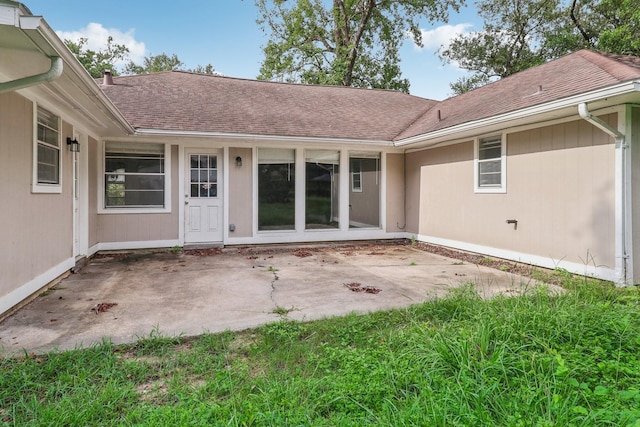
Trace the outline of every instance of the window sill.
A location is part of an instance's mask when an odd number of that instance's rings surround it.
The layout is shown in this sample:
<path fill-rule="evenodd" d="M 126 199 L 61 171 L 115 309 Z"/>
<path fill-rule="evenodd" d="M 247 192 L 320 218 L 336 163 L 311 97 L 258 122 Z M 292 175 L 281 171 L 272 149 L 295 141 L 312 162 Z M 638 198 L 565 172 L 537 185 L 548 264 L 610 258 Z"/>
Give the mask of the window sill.
<path fill-rule="evenodd" d="M 503 194 L 507 193 L 506 188 L 502 187 L 498 188 L 475 188 L 474 193 L 479 194 Z"/>
<path fill-rule="evenodd" d="M 34 194 L 62 194 L 62 185 L 58 184 L 49 184 L 51 185 L 43 184 L 33 184 L 31 192 Z"/>
<path fill-rule="evenodd" d="M 166 214 L 171 213 L 171 208 L 103 208 L 98 210 L 97 214 L 105 214 L 109 215 L 114 214 Z"/>

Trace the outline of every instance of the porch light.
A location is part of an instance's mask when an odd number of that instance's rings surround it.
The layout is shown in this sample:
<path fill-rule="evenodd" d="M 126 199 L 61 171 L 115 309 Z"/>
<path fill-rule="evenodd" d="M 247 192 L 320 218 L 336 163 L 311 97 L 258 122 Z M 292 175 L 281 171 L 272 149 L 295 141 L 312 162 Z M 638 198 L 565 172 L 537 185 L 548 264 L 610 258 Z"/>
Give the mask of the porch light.
<path fill-rule="evenodd" d="M 79 142 L 74 137 L 73 141 L 71 138 L 67 137 L 66 142 L 67 140 L 67 144 L 69 147 L 70 152 L 79 152 Z"/>
<path fill-rule="evenodd" d="M 242 159 L 239 155 L 235 160 L 236 164 L 237 167 L 241 167 L 242 165 Z"/>

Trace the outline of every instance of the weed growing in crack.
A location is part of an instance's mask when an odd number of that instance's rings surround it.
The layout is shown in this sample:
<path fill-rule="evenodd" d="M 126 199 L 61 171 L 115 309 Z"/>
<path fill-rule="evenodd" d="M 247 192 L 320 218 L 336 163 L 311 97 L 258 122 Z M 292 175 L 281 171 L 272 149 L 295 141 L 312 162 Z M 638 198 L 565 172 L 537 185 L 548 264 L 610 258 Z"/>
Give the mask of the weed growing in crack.
<path fill-rule="evenodd" d="M 272 311 L 273 314 L 276 314 L 282 316 L 287 316 L 290 312 L 298 310 L 295 307 L 287 308 L 280 306 L 276 306 Z"/>

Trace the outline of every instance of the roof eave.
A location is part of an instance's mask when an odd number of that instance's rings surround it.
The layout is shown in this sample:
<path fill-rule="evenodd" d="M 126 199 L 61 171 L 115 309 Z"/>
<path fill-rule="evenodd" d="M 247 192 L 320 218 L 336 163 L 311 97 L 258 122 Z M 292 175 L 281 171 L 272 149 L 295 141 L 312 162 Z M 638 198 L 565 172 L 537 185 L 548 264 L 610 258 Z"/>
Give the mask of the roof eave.
<path fill-rule="evenodd" d="M 565 109 L 575 107 L 575 115 L 578 116 L 578 105 L 582 103 L 590 103 L 636 92 L 640 92 L 640 80 L 633 80 L 565 98 L 490 117 L 473 121 L 395 141 L 393 146 L 407 148 L 425 148 L 455 139 L 482 134 L 494 128 L 502 126 L 528 118 L 553 113 Z"/>
<path fill-rule="evenodd" d="M 206 131 L 194 131 L 174 130 L 143 128 L 137 128 L 134 135 L 141 136 L 163 136 L 184 137 L 207 138 L 228 139 L 261 142 L 276 142 L 299 143 L 346 144 L 386 146 L 384 147 L 394 148 L 393 142 L 389 140 L 350 138 L 320 137 L 276 135 L 269 135 L 245 133 L 214 132 Z"/>
<path fill-rule="evenodd" d="M 19 10 L 20 29 L 26 37 L 28 37 L 40 52 L 49 57 L 58 56 L 64 60 L 65 72 L 72 72 L 74 84 L 84 92 L 87 97 L 104 106 L 107 114 L 111 115 L 116 124 L 126 133 L 132 134 L 134 129 L 106 95 L 101 90 L 90 75 L 48 24 L 44 18 L 32 15 L 30 11 L 22 3 L 6 1 L 2 3 Z"/>

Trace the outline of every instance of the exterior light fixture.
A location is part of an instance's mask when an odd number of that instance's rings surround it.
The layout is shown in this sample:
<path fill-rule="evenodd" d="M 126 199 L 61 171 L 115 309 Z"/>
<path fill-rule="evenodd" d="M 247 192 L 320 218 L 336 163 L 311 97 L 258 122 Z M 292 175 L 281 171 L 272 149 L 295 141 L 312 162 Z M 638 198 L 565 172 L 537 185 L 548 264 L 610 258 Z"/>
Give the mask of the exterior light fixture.
<path fill-rule="evenodd" d="M 236 164 L 237 167 L 241 167 L 242 165 L 242 159 L 239 155 L 235 160 Z"/>
<path fill-rule="evenodd" d="M 67 144 L 69 147 L 70 152 L 78 152 L 80 151 L 79 146 L 80 148 L 79 142 L 74 137 L 73 141 L 71 138 L 67 137 L 66 142 L 67 140 Z"/>

